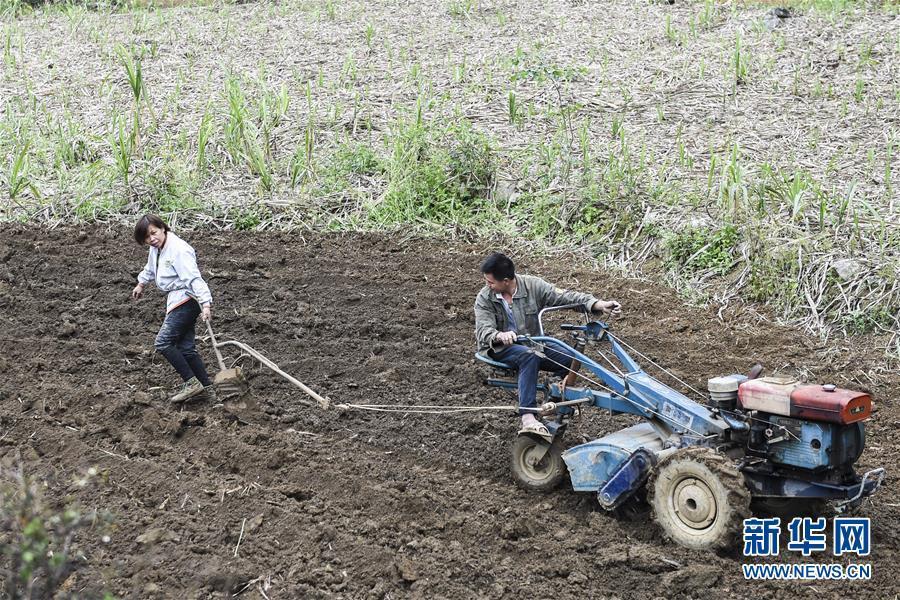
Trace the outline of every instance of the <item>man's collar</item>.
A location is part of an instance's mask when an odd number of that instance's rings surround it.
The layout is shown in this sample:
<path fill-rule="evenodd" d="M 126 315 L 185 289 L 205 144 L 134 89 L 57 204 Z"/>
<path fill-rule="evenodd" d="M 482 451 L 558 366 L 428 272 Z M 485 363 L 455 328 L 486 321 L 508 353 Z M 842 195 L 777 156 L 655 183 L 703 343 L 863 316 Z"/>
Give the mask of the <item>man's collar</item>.
<path fill-rule="evenodd" d="M 519 275 L 515 275 L 516 286 L 516 290 L 514 294 L 513 293 L 513 298 L 518 298 L 527 297 L 527 291 Z"/>
<path fill-rule="evenodd" d="M 512 296 L 513 299 L 527 297 L 527 291 L 519 275 L 515 275 L 516 286 L 516 290 Z M 502 296 L 501 294 L 492 292 L 490 295 L 491 299 L 496 302 L 501 302 Z"/>

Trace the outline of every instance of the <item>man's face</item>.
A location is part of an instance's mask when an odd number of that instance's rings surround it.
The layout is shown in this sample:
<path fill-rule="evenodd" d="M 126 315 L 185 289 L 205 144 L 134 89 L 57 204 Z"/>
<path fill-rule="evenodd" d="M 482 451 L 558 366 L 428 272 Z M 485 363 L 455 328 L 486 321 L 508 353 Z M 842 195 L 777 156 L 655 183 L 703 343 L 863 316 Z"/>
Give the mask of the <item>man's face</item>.
<path fill-rule="evenodd" d="M 158 249 L 164 245 L 166 238 L 166 233 L 164 229 L 151 225 L 147 229 L 147 235 L 144 242 L 148 245 Z"/>
<path fill-rule="evenodd" d="M 493 293 L 507 294 L 512 292 L 512 287 L 514 284 L 515 279 L 505 279 L 499 280 L 489 273 L 483 274 L 485 283 Z"/>

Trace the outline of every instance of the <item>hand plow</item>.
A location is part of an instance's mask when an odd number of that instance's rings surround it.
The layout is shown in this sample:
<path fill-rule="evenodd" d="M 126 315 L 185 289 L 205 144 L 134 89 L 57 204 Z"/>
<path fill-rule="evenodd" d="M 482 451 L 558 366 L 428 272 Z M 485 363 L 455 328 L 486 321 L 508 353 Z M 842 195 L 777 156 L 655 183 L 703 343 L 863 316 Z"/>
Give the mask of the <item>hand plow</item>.
<path fill-rule="evenodd" d="M 320 395 L 292 376 L 282 370 L 272 361 L 259 352 L 248 345 L 234 340 L 217 341 L 210 321 L 207 319 L 206 323 L 211 342 L 218 362 L 220 371 L 215 375 L 213 382 L 219 395 L 222 400 L 243 396 L 249 391 L 249 383 L 246 376 L 240 366 L 236 366 L 244 356 L 249 356 L 291 383 L 315 400 L 315 403 L 307 400 L 300 400 L 301 403 L 312 406 L 317 405 L 322 408 L 328 409 L 330 403 L 329 399 Z M 241 351 L 241 355 L 235 360 L 231 368 L 226 367 L 220 348 L 232 345 Z"/>

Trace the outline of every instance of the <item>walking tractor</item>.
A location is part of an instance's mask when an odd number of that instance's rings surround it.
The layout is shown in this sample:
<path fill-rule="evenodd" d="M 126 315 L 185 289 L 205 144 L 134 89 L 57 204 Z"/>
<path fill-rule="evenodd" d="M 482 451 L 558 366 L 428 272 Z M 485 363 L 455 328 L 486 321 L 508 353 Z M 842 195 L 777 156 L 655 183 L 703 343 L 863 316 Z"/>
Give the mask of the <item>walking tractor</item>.
<path fill-rule="evenodd" d="M 608 323 L 563 324 L 560 329 L 575 332 L 572 344 L 544 334 L 543 314 L 551 310 L 580 309 L 579 304 L 544 309 L 539 315 L 539 336 L 521 336 L 517 339 L 545 358 L 544 349 L 552 346 L 574 357 L 565 378 L 539 383 L 538 390 L 545 398 L 538 410 L 550 434 L 520 433 L 513 447 L 512 470 L 517 482 L 527 490 L 544 491 L 554 488 L 568 475 L 575 491 L 595 494 L 602 508 L 615 511 L 648 502 L 657 523 L 672 540 L 692 549 L 724 549 L 731 546 L 743 520 L 751 514 L 751 503 L 772 515 L 798 505 L 816 512 L 827 504 L 840 513 L 857 506 L 883 483 L 884 468 L 877 468 L 858 475 L 853 468 L 864 448 L 864 422 L 871 414 L 872 401 L 868 394 L 828 385 L 809 385 L 784 377 L 762 377 L 758 365 L 747 375 L 727 375 L 709 379 L 705 404 L 697 402 L 647 374 L 625 349 L 655 364 L 610 331 Z M 563 440 L 569 420 L 585 407 L 596 407 L 613 413 L 641 416 L 642 422 L 592 441 L 566 449 Z M 511 389 L 518 387 L 514 377 L 488 378 L 489 385 Z M 511 375 L 511 366 L 477 354 L 479 359 Z M 589 347 L 596 351 L 597 361 L 585 353 Z"/>

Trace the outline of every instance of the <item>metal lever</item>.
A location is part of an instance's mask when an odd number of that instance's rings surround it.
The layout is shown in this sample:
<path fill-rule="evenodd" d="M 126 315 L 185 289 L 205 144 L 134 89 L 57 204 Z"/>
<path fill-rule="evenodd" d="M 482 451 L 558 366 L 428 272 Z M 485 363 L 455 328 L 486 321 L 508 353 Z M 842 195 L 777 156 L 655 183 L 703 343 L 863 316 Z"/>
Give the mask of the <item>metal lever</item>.
<path fill-rule="evenodd" d="M 860 483 L 858 492 L 851 498 L 843 502 L 835 503 L 834 508 L 836 512 L 843 512 L 846 508 L 849 505 L 861 497 L 865 490 L 866 484 L 870 478 L 877 476 L 877 480 L 873 489 L 873 492 L 879 488 L 883 481 L 885 474 L 884 468 L 877 468 L 868 471 L 864 474 Z"/>

